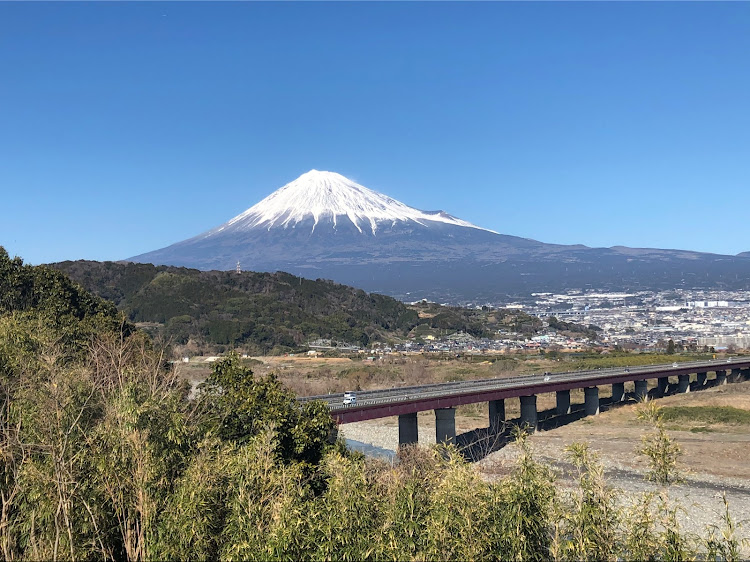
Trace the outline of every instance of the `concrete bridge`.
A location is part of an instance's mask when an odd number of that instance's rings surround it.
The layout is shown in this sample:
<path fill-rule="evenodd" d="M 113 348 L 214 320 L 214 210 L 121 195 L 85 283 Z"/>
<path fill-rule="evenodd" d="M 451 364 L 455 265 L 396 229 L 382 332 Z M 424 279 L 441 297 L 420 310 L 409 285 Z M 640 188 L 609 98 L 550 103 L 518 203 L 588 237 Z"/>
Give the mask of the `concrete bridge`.
<path fill-rule="evenodd" d="M 520 402 L 520 423 L 532 431 L 537 429 L 537 394 L 556 392 L 556 414 L 565 415 L 571 412 L 570 390 L 584 388 L 584 409 L 586 415 L 598 415 L 600 407 L 599 386 L 612 385 L 612 403 L 625 401 L 625 382 L 634 382 L 634 398 L 639 401 L 648 395 L 648 380 L 657 380 L 655 395 L 663 395 L 669 392 L 688 392 L 710 386 L 750 379 L 750 358 L 740 358 L 605 369 L 456 382 L 358 392 L 356 405 L 343 405 L 343 395 L 328 395 L 304 397 L 298 401 L 321 400 L 327 403 L 336 421 L 341 424 L 393 416 L 398 416 L 399 445 L 418 443 L 417 412 L 434 409 L 436 422 L 436 439 L 440 444 L 455 441 L 455 406 L 483 402 L 489 402 L 489 427 L 500 427 L 505 421 L 505 400 L 518 398 Z M 696 381 L 691 385 L 690 378 L 694 373 Z M 715 374 L 709 380 L 709 373 Z"/>

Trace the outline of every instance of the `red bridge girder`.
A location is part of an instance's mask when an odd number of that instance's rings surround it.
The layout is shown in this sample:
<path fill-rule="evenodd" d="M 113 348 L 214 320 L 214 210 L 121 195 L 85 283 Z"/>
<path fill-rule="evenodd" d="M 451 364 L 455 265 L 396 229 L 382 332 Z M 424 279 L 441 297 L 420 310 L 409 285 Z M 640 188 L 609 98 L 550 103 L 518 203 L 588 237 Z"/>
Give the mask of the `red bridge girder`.
<path fill-rule="evenodd" d="M 432 396 L 421 398 L 417 397 L 409 399 L 377 404 L 366 404 L 339 409 L 332 409 L 332 415 L 339 424 L 349 423 L 443 408 L 448 408 L 466 404 L 541 394 L 574 389 L 674 376 L 704 372 L 750 369 L 750 360 L 728 364 L 716 363 L 710 367 L 697 369 L 694 365 L 682 368 L 666 367 L 662 370 L 656 369 L 647 373 L 640 372 L 602 375 L 602 377 L 588 378 L 581 380 L 552 381 L 492 390 L 462 391 L 452 395 Z"/>

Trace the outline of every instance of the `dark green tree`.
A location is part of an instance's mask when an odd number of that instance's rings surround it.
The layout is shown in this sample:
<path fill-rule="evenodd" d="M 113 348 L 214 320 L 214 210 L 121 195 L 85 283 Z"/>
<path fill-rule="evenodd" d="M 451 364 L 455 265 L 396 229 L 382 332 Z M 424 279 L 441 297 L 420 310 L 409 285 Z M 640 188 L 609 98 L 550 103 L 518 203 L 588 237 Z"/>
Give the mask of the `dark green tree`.
<path fill-rule="evenodd" d="M 210 376 L 200 387 L 203 424 L 207 432 L 216 435 L 223 440 L 242 444 L 270 428 L 275 432 L 276 450 L 283 461 L 319 462 L 328 446 L 335 425 L 327 406 L 321 402 L 298 403 L 293 393 L 282 385 L 274 373 L 256 378 L 251 370 L 243 365 L 237 353 L 232 353 L 225 359 L 216 363 Z"/>

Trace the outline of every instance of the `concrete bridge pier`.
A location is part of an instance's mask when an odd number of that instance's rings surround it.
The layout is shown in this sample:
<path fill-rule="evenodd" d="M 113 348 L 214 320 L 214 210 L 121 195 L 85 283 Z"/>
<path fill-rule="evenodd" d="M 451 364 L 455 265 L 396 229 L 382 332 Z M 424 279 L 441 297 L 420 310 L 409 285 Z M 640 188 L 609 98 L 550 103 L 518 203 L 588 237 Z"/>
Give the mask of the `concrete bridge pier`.
<path fill-rule="evenodd" d="M 612 383 L 612 402 L 615 403 L 622 402 L 624 398 L 624 382 L 618 383 Z"/>
<path fill-rule="evenodd" d="M 669 378 L 667 377 L 659 377 L 658 380 L 658 393 L 662 396 L 666 395 L 668 389 L 669 383 Z"/>
<path fill-rule="evenodd" d="M 418 427 L 417 412 L 398 415 L 399 441 L 399 446 L 405 445 L 416 444 L 418 443 Z"/>
<path fill-rule="evenodd" d="M 535 394 L 531 396 L 520 396 L 520 425 L 527 428 L 529 432 L 536 432 L 538 424 L 537 415 L 537 398 Z"/>
<path fill-rule="evenodd" d="M 741 369 L 737 368 L 733 368 L 731 371 L 730 377 L 729 381 L 733 383 L 741 382 L 742 378 L 741 377 Z"/>
<path fill-rule="evenodd" d="M 716 373 L 716 384 L 719 385 L 723 385 L 727 384 L 727 374 L 726 370 L 717 370 Z"/>
<path fill-rule="evenodd" d="M 698 386 L 705 386 L 707 378 L 707 372 L 698 372 L 696 376 L 696 381 Z"/>
<path fill-rule="evenodd" d="M 647 399 L 648 389 L 648 384 L 647 380 L 635 380 L 635 400 L 640 401 Z"/>
<path fill-rule="evenodd" d="M 436 443 L 449 444 L 455 442 L 456 433 L 455 424 L 455 408 L 443 408 L 435 409 L 436 433 Z"/>
<path fill-rule="evenodd" d="M 571 413 L 571 405 L 570 390 L 562 390 L 556 392 L 556 415 L 566 415 Z"/>
<path fill-rule="evenodd" d="M 599 405 L 599 392 L 598 387 L 587 387 L 584 389 L 585 397 L 585 415 L 598 415 L 600 410 Z"/>
<path fill-rule="evenodd" d="M 678 376 L 678 393 L 686 393 L 690 392 L 690 374 L 682 374 Z"/>
<path fill-rule="evenodd" d="M 506 418 L 504 399 L 496 400 L 489 401 L 489 427 L 495 430 L 499 430 Z"/>

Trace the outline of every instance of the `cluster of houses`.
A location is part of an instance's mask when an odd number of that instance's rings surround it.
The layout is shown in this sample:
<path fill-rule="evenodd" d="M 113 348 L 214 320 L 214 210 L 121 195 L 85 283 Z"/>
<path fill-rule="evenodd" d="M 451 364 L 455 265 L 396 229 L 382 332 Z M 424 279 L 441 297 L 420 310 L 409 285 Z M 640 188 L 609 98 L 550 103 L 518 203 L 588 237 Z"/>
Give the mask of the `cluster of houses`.
<path fill-rule="evenodd" d="M 502 330 L 498 331 L 494 338 L 477 338 L 463 331 L 443 336 L 427 335 L 391 345 L 375 344 L 369 350 L 350 343 L 321 339 L 309 343 L 310 355 L 334 350 L 341 353 L 358 353 L 373 357 L 391 353 L 504 354 L 548 351 L 575 352 L 594 348 L 602 350 L 623 348 L 638 351 L 656 351 L 665 349 L 670 339 L 680 349 L 704 350 L 710 348 L 716 351 L 750 349 L 750 292 L 711 292 L 674 290 L 661 292 L 611 293 L 576 291 L 566 294 L 536 293 L 531 302 L 504 304 L 505 308 L 517 308 L 545 320 L 554 315 L 559 320 L 588 326 L 592 324 L 600 328 L 593 340 L 591 331 L 587 334 L 561 333 L 547 326 L 538 334 L 528 337 Z"/>
<path fill-rule="evenodd" d="M 497 353 L 502 354 L 513 353 L 536 352 L 543 350 L 578 351 L 588 348 L 602 342 L 593 342 L 585 338 L 577 339 L 559 335 L 554 330 L 548 333 L 525 339 L 510 337 L 506 334 L 499 333 L 497 339 L 481 338 L 476 338 L 464 332 L 460 332 L 440 338 L 428 337 L 420 341 L 410 341 L 393 346 L 393 351 L 404 353 L 441 353 L 458 354 L 462 353 L 473 354 L 477 353 L 486 354 Z"/>

